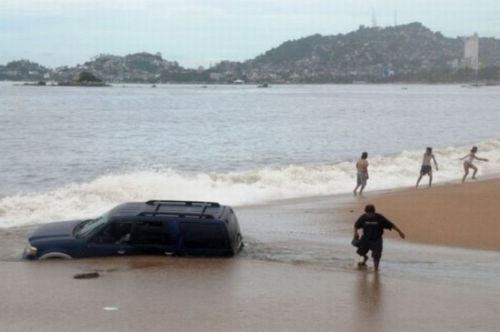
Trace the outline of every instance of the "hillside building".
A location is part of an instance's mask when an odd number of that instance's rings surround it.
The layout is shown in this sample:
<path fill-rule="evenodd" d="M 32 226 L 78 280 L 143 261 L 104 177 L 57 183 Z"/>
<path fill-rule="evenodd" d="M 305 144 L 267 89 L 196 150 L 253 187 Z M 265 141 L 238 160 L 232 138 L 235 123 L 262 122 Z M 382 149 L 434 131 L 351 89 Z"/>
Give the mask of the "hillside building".
<path fill-rule="evenodd" d="M 473 36 L 467 37 L 464 38 L 464 49 L 463 62 L 465 67 L 478 71 L 479 67 L 479 38 L 476 32 Z"/>

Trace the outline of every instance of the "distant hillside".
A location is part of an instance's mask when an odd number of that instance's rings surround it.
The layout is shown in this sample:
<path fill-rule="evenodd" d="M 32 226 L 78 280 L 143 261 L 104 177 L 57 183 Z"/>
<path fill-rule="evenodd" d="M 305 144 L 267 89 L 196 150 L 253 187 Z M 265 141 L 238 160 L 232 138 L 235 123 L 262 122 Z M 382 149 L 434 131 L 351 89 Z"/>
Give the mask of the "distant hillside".
<path fill-rule="evenodd" d="M 378 28 L 368 28 L 361 26 L 358 30 L 345 34 L 323 36 L 318 34 L 291 41 L 287 41 L 255 58 L 244 62 L 223 61 L 208 69 L 189 69 L 179 66 L 177 62 L 164 60 L 160 54 L 138 53 L 124 56 L 108 55 L 100 55 L 82 65 L 49 69 L 26 60 L 16 61 L 0 67 L 0 80 L 39 80 L 44 79 L 60 81 L 75 80 L 82 71 L 86 71 L 107 82 L 146 82 L 150 83 L 177 82 L 229 83 L 239 79 L 249 83 L 320 83 L 366 81 L 373 82 L 392 82 L 397 81 L 420 82 L 462 82 L 478 80 L 500 81 L 500 40 L 493 38 L 479 38 L 479 59 L 481 68 L 478 74 L 464 67 L 462 62 L 463 48 L 463 39 L 459 37 L 453 38 L 445 37 L 441 33 L 432 31 L 418 22 L 394 27 Z"/>
<path fill-rule="evenodd" d="M 150 82 L 157 81 L 158 77 L 166 71 L 174 71 L 182 69 L 176 62 L 171 62 L 163 59 L 160 54 L 153 55 L 148 53 L 137 53 L 124 56 L 108 55 L 100 55 L 82 65 L 74 67 L 64 67 L 56 69 L 53 76 L 54 80 L 68 80 L 75 79 L 82 70 L 87 71 L 92 73 L 104 81 L 117 82 Z"/>
<path fill-rule="evenodd" d="M 244 65 L 245 72 L 250 78 L 267 76 L 274 81 L 318 82 L 364 80 L 383 80 L 393 76 L 400 78 L 417 78 L 424 74 L 436 71 L 440 73 L 460 71 L 460 63 L 463 53 L 463 40 L 459 38 L 448 38 L 437 32 L 433 32 L 418 22 L 394 27 L 380 28 L 369 28 L 361 27 L 356 31 L 343 35 L 326 36 L 316 35 L 292 41 L 288 41 L 277 47 L 268 51 L 252 60 L 247 61 Z M 484 67 L 500 66 L 500 40 L 491 38 L 482 38 L 479 45 L 480 63 Z"/>
<path fill-rule="evenodd" d="M 32 62 L 28 60 L 17 60 L 11 62 L 4 66 L 0 66 L 0 80 L 27 80 L 36 81 L 45 79 L 50 77 L 51 70 L 36 63 Z"/>

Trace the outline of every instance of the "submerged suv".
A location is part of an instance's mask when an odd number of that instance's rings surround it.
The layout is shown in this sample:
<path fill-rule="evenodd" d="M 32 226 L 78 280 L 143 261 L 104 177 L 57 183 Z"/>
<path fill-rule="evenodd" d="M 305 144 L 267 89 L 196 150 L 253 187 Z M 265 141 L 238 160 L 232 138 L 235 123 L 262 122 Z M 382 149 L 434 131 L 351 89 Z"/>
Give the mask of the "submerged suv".
<path fill-rule="evenodd" d="M 25 251 L 25 257 L 32 259 L 89 257 L 93 256 L 134 255 L 144 254 L 153 255 L 235 255 L 243 245 L 237 217 L 231 207 L 212 202 L 181 201 L 151 200 L 152 201 L 125 203 L 117 206 L 97 219 L 68 221 L 51 223 L 40 226 L 29 239 L 29 243 Z"/>

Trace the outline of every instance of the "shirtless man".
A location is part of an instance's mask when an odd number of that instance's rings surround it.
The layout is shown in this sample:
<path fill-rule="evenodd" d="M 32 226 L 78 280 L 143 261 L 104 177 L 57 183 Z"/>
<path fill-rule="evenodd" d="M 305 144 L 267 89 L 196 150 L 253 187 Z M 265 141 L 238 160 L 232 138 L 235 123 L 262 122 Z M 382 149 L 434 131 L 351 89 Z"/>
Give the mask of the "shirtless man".
<path fill-rule="evenodd" d="M 432 175 L 432 171 L 431 160 L 433 161 L 437 172 L 438 166 L 435 158 L 432 152 L 432 148 L 431 147 L 427 147 L 425 152 L 423 156 L 422 164 L 419 177 L 416 184 L 417 188 L 423 176 L 427 174 L 429 177 L 429 187 L 431 187 L 433 178 Z"/>
<path fill-rule="evenodd" d="M 476 174 L 478 170 L 476 166 L 472 163 L 474 159 L 481 161 L 488 161 L 488 159 L 484 158 L 480 158 L 475 155 L 478 150 L 478 149 L 475 145 L 467 155 L 462 158 L 459 159 L 464 161 L 463 165 L 464 169 L 464 175 L 462 179 L 463 184 L 465 180 L 469 173 L 469 169 L 471 168 L 475 171 L 473 171 L 472 179 L 476 179 Z"/>
<path fill-rule="evenodd" d="M 366 184 L 369 177 L 368 174 L 368 162 L 367 160 L 368 154 L 367 152 L 363 152 L 360 159 L 358 160 L 356 164 L 357 172 L 357 184 L 353 191 L 354 196 L 355 196 L 359 195 L 357 191 L 360 187 L 359 194 L 361 197 Z"/>

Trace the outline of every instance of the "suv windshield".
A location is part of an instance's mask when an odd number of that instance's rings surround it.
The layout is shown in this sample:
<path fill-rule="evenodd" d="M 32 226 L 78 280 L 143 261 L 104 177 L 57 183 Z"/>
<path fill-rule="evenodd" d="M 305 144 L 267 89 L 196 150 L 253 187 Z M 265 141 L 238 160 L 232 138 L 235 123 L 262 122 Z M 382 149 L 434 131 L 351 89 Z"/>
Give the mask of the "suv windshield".
<path fill-rule="evenodd" d="M 90 234 L 95 230 L 99 228 L 103 225 L 107 223 L 108 219 L 108 215 L 107 213 L 95 219 L 92 219 L 86 220 L 77 225 L 74 231 L 74 236 L 77 238 L 82 238 L 86 237 Z"/>

